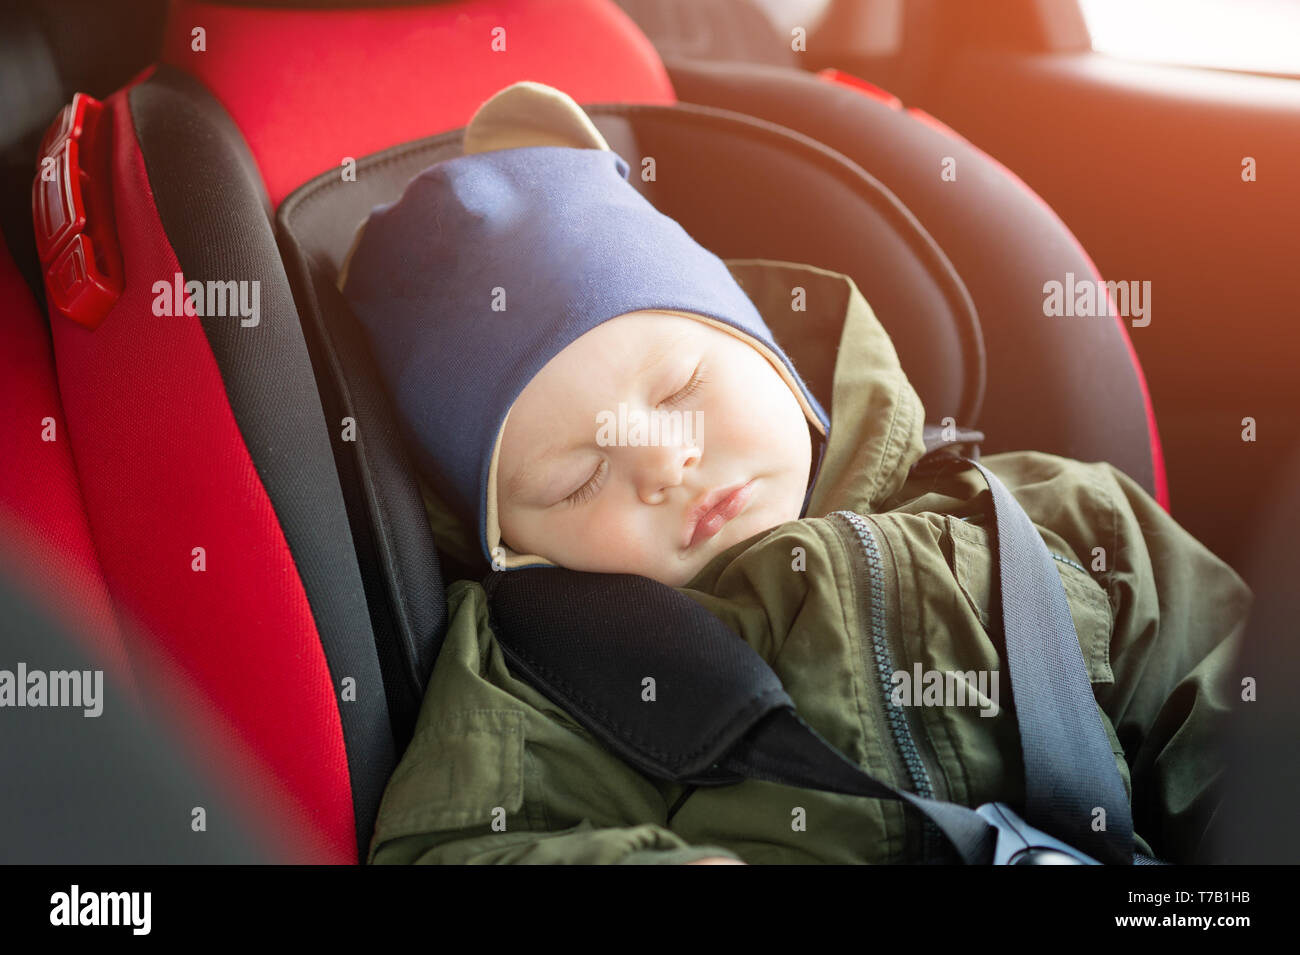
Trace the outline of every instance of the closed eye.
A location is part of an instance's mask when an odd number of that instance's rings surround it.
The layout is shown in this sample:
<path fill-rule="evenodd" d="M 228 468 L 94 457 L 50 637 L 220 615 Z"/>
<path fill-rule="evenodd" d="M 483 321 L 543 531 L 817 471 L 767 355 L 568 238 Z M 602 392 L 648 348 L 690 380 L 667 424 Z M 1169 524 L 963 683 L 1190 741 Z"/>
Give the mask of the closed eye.
<path fill-rule="evenodd" d="M 609 466 L 603 458 L 590 479 L 574 492 L 563 499 L 563 503 L 575 506 L 586 502 L 596 495 L 600 488 L 600 482 Z"/>
<path fill-rule="evenodd" d="M 661 402 L 665 404 L 680 404 L 696 393 L 707 380 L 700 372 L 701 366 L 697 366 L 694 373 L 690 381 L 678 392 Z"/>

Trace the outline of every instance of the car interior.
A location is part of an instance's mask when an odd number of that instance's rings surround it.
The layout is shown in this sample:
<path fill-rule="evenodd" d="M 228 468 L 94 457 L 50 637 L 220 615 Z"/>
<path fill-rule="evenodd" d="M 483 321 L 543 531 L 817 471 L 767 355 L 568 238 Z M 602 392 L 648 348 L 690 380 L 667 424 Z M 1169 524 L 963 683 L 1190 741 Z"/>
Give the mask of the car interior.
<path fill-rule="evenodd" d="M 1293 532 L 1300 532 L 1300 435 L 1293 225 L 1300 220 L 1300 77 L 1276 72 L 1139 62 L 1100 52 L 1077 0 L 822 0 L 786 4 L 748 0 L 387 0 L 24 0 L 0 10 L 0 296 L 3 300 L 0 580 L 6 650 L 42 645 L 69 661 L 99 660 L 126 716 L 89 734 L 72 721 L 59 747 L 37 746 L 22 723 L 5 723 L 2 743 L 36 783 L 5 796 L 15 861 L 364 861 L 383 790 L 410 738 L 446 625 L 445 586 L 470 572 L 439 547 L 367 340 L 335 284 L 358 222 L 430 164 L 458 155 L 468 117 L 495 91 L 525 78 L 571 94 L 621 156 L 654 156 L 658 177 L 631 183 L 717 256 L 803 262 L 850 275 L 888 331 L 928 417 L 984 433 L 983 455 L 1025 448 L 1116 465 L 1249 583 L 1259 598 L 1248 651 L 1263 669 L 1296 670 L 1283 636 L 1295 626 Z M 1295 843 L 1262 826 L 1291 803 L 1271 768 L 1295 741 L 1295 704 L 1273 697 L 1239 733 L 1241 859 L 1295 858 Z M 1146 314 L 1045 318 L 1044 284 L 1065 279 L 1146 285 Z M 207 315 L 159 319 L 181 281 L 248 280 L 261 291 L 257 320 Z M 181 848 L 152 832 L 149 816 L 170 799 L 230 820 L 229 838 Z M 59 845 L 59 814 L 76 812 L 95 837 Z M 82 796 L 48 800 L 69 789 L 73 766 L 97 780 Z M 825 367 L 836 359 L 790 345 L 796 366 Z M 120 746 L 117 767 L 95 755 Z"/>

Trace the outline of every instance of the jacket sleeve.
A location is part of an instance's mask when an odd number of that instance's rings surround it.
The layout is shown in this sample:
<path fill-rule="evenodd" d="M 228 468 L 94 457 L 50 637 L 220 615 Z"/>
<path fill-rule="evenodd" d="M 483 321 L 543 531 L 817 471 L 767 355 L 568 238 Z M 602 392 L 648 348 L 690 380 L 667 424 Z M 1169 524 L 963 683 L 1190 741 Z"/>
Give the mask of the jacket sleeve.
<path fill-rule="evenodd" d="M 1240 577 L 1171 518 L 1132 478 L 1108 464 L 1090 465 L 1109 507 L 1091 516 L 1093 546 L 1081 554 L 1107 592 L 1115 618 L 1109 650 L 1114 682 L 1095 686 L 1098 702 L 1111 719 L 1132 771 L 1134 829 L 1145 837 L 1159 858 L 1178 863 L 1210 861 L 1207 834 L 1219 803 L 1226 755 L 1221 745 L 1231 709 L 1242 697 L 1236 662 L 1253 597 Z"/>
<path fill-rule="evenodd" d="M 711 856 L 739 857 L 725 847 L 690 844 L 667 827 L 668 801 L 678 787 L 649 779 L 618 758 L 532 687 L 513 678 L 488 623 L 486 598 L 480 585 L 462 580 L 448 589 L 449 627 L 426 692 L 413 738 L 384 791 L 367 862 L 375 863 L 497 863 L 680 864 Z"/>

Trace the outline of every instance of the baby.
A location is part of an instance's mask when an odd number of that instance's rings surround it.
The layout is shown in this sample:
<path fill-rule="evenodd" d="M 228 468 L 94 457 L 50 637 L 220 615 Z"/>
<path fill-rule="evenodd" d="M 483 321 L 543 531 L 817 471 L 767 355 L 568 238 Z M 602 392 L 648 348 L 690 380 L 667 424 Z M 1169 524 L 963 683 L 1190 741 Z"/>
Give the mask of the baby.
<path fill-rule="evenodd" d="M 989 632 L 996 574 L 980 478 L 967 470 L 913 479 L 909 467 L 922 455 L 924 411 L 881 327 L 849 278 L 810 266 L 757 260 L 723 263 L 647 202 L 627 180 L 629 168 L 569 96 L 538 83 L 517 83 L 485 102 L 466 129 L 463 156 L 431 166 L 361 226 L 337 283 L 369 337 L 423 477 L 439 549 L 498 572 L 538 566 L 641 575 L 681 589 L 723 621 L 771 664 L 808 724 L 870 773 L 904 789 L 973 806 L 1024 791 L 1015 720 L 972 689 L 970 705 L 911 706 L 890 692 L 896 673 L 1000 671 L 999 647 Z M 479 583 L 463 578 L 448 588 L 448 630 L 411 743 L 385 794 L 371 847 L 370 862 L 915 862 L 933 851 L 916 817 L 897 804 L 754 781 L 699 790 L 649 778 L 622 762 L 505 664 Z M 1205 857 L 1221 771 L 1212 743 L 1232 698 L 1228 669 L 1251 599 L 1238 576 L 1186 533 L 1131 479 L 1112 467 L 1020 451 L 984 459 L 1028 511 L 1056 559 L 1102 721 L 1133 804 L 1137 850 L 1179 862 Z M 835 427 L 777 339 L 835 359 L 833 381 L 819 381 L 835 412 Z M 790 289 L 806 292 L 808 312 L 792 313 Z M 815 824 L 792 827 L 792 813 Z"/>

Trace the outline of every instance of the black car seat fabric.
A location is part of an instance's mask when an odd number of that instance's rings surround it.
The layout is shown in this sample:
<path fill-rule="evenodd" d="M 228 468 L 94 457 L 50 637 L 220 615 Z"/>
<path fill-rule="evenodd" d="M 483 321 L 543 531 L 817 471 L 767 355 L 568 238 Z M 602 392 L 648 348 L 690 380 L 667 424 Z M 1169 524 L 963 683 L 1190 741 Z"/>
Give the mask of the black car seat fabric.
<path fill-rule="evenodd" d="M 1300 594 L 1295 585 L 1295 542 L 1300 536 L 1300 445 L 1293 446 L 1279 475 L 1260 494 L 1268 502 L 1267 516 L 1245 534 L 1253 558 L 1243 575 L 1255 593 L 1249 625 L 1235 672 L 1236 679 L 1257 681 L 1262 692 L 1249 706 L 1237 707 L 1231 715 L 1225 776 L 1228 781 L 1225 797 L 1204 840 L 1215 849 L 1207 862 L 1236 865 L 1293 865 L 1300 856 L 1300 826 L 1279 823 L 1294 818 L 1294 808 L 1300 800 L 1300 698 L 1292 692 L 1263 692 L 1266 679 L 1268 687 L 1289 688 L 1300 682 L 1300 657 L 1294 651 L 1295 622 L 1300 615 Z"/>
<path fill-rule="evenodd" d="M 25 10 L 7 8 L 0 11 L 0 176 L 0 227 L 14 262 L 39 302 L 43 300 L 44 290 L 31 233 L 30 190 L 26 188 L 34 171 L 34 150 L 51 118 L 66 101 L 54 56 L 37 24 Z"/>
<path fill-rule="evenodd" d="M 1108 461 L 1125 472 L 1168 508 L 1162 453 L 1146 383 L 1124 326 L 1115 317 L 1057 317 L 1044 314 L 1044 283 L 1072 274 L 1081 280 L 1100 281 L 1096 268 L 1058 216 L 1023 183 L 975 147 L 890 101 L 819 79 L 816 75 L 755 65 L 665 59 L 680 100 L 748 113 L 802 132 L 847 155 L 880 178 L 919 219 L 949 257 L 972 295 L 988 357 L 987 394 L 979 418 L 957 421 L 985 432 L 984 454 L 1029 448 L 1087 461 Z M 899 296 L 888 272 L 853 276 L 896 343 L 902 363 L 926 403 L 928 421 L 955 412 L 937 377 L 944 371 L 928 356 L 935 343 L 927 318 Z M 947 158 L 957 176 L 951 182 L 940 177 Z M 817 264 L 836 269 L 843 257 Z"/>

